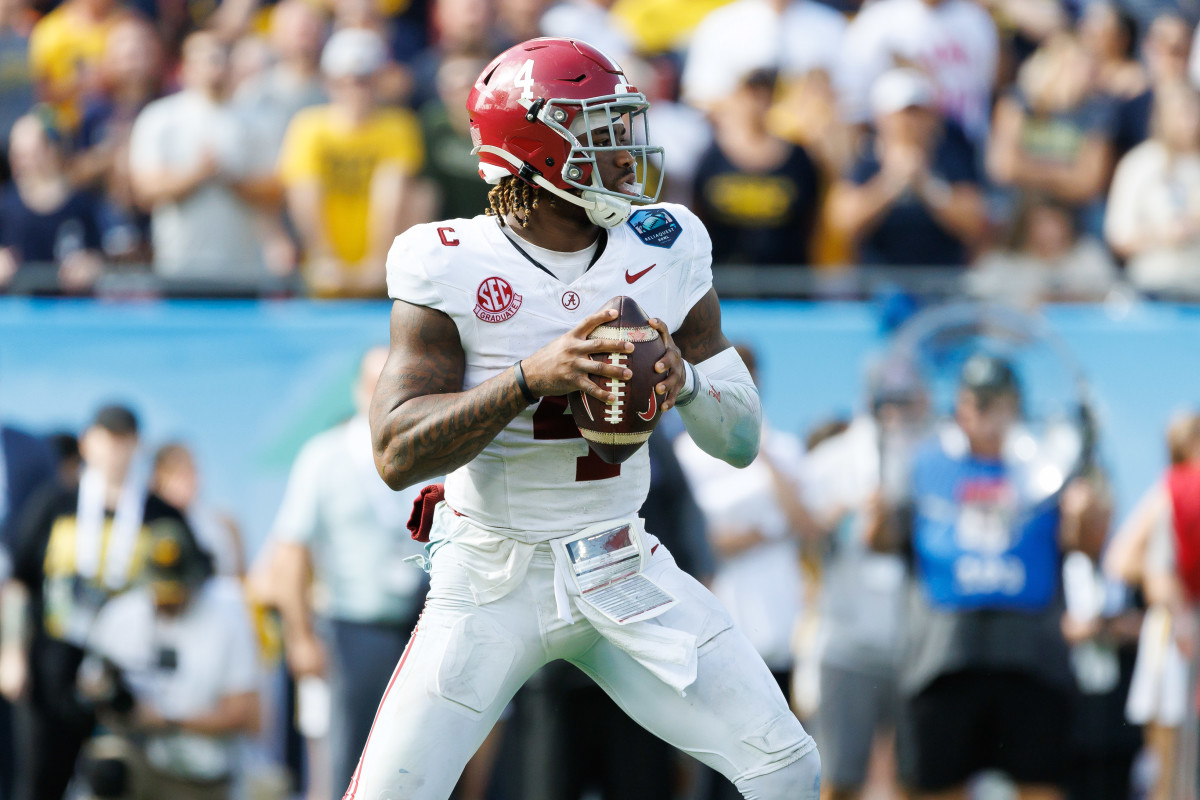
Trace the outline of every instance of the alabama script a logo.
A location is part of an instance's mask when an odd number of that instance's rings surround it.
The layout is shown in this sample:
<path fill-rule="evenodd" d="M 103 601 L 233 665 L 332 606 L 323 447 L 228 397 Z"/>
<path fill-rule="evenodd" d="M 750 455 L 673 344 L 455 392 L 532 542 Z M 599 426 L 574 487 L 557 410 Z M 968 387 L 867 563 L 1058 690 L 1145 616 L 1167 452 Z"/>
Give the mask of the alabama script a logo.
<path fill-rule="evenodd" d="M 477 304 L 474 309 L 475 315 L 483 321 L 495 323 L 506 321 L 516 314 L 522 303 L 522 296 L 514 292 L 510 284 L 501 277 L 489 277 L 480 284 L 477 290 Z"/>

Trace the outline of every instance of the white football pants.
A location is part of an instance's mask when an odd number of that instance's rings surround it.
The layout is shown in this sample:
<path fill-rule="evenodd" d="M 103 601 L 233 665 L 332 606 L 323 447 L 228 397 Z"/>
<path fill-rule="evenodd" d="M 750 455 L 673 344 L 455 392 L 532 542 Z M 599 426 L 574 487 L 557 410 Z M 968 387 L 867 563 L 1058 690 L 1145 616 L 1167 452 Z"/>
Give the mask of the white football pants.
<path fill-rule="evenodd" d="M 697 679 L 682 696 L 623 651 L 605 639 L 583 618 L 571 625 L 558 618 L 553 587 L 554 563 L 549 544 L 538 545 L 524 581 L 509 594 L 486 605 L 476 605 L 452 539 L 434 553 L 430 589 L 424 612 L 383 697 L 371 733 L 344 800 L 446 800 L 465 765 L 483 741 L 518 688 L 549 660 L 564 659 L 584 670 L 631 717 L 653 733 L 730 778 L 746 798 L 766 800 L 817 800 L 821 768 L 814 742 L 795 717 L 765 664 L 711 593 L 677 566 L 665 548 L 658 545 L 644 573 L 681 601 L 658 619 L 671 627 L 696 633 L 699 651 Z"/>

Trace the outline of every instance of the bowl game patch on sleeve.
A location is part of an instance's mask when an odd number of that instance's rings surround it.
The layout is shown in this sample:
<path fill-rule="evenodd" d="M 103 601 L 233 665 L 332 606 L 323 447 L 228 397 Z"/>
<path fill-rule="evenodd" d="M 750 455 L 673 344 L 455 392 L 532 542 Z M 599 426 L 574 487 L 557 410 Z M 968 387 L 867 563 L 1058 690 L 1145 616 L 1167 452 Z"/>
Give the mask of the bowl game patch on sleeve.
<path fill-rule="evenodd" d="M 682 228 L 675 218 L 667 211 L 663 209 L 643 209 L 635 212 L 627 222 L 642 242 L 648 245 L 664 248 L 670 248 L 680 236 Z"/>

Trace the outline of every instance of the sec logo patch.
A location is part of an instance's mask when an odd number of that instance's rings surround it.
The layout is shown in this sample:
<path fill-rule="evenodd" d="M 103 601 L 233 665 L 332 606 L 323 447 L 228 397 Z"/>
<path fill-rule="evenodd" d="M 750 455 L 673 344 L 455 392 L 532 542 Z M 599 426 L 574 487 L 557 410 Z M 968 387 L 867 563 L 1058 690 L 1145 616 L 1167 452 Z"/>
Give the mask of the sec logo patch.
<path fill-rule="evenodd" d="M 477 290 L 477 304 L 474 309 L 475 315 L 483 321 L 495 323 L 506 321 L 516 314 L 522 303 L 522 296 L 514 292 L 510 284 L 501 277 L 489 277 L 480 284 Z"/>

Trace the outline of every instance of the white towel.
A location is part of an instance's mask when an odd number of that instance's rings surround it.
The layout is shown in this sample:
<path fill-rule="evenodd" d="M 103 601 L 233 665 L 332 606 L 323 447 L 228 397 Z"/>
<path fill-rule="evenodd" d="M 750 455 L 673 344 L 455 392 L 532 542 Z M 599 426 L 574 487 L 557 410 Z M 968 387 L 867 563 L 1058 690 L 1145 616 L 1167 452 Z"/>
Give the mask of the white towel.
<path fill-rule="evenodd" d="M 146 496 L 144 470 L 137 467 L 130 467 L 121 489 L 110 532 L 107 548 L 103 548 L 103 531 L 106 514 L 106 479 L 100 472 L 85 467 L 81 476 L 76 517 L 75 565 L 77 574 L 90 581 L 100 583 L 111 592 L 126 588 L 137 547 L 138 537 L 142 527 Z M 104 574 L 100 575 L 100 562 L 104 561 Z"/>

